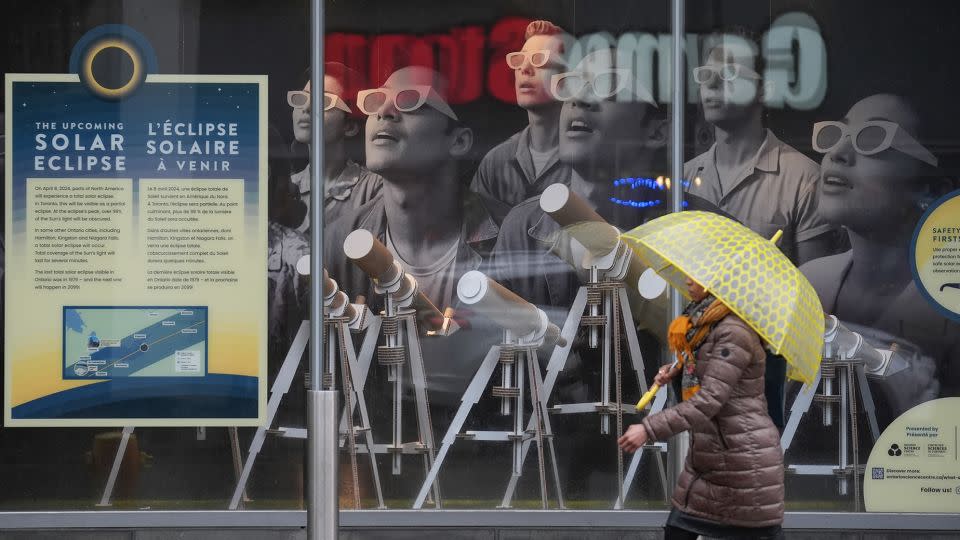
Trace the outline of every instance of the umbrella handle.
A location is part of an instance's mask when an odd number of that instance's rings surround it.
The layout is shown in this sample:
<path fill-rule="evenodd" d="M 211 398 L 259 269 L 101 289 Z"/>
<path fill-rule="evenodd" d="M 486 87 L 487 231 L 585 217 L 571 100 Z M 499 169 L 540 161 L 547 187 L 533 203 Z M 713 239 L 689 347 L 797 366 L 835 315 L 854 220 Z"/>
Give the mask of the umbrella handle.
<path fill-rule="evenodd" d="M 653 399 L 660 389 L 660 385 L 654 383 L 647 392 L 643 394 L 643 395 L 636 405 L 636 410 L 641 411 L 646 408 Z"/>
<path fill-rule="evenodd" d="M 783 234 L 783 230 L 782 229 L 778 229 L 776 233 L 773 236 L 770 241 L 775 245 L 778 245 L 781 238 Z"/>

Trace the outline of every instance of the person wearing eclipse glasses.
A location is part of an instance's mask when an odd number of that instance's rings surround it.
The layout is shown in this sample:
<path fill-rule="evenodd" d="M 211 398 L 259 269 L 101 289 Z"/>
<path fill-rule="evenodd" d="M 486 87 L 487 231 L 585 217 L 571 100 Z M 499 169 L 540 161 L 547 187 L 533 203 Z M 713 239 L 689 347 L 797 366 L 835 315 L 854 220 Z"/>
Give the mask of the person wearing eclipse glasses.
<path fill-rule="evenodd" d="M 813 148 L 824 155 L 821 164 L 822 180 L 819 187 L 819 211 L 827 221 L 846 230 L 850 241 L 850 251 L 810 261 L 800 268 L 819 295 L 824 311 L 832 314 L 880 348 L 890 349 L 893 342 L 907 340 L 897 345 L 902 352 L 918 351 L 905 373 L 896 374 L 896 383 L 880 388 L 885 395 L 878 405 L 878 419 L 882 426 L 912 406 L 933 398 L 960 395 L 960 325 L 935 310 L 922 296 L 913 279 L 910 262 L 910 249 L 914 228 L 930 203 L 955 188 L 955 183 L 939 173 L 937 158 L 917 140 L 921 121 L 915 109 L 901 96 L 879 93 L 856 102 L 842 120 L 817 122 L 813 130 Z"/>
<path fill-rule="evenodd" d="M 573 70 L 551 76 L 550 92 L 562 105 L 559 127 L 559 159 L 574 171 L 568 186 L 570 191 L 581 197 L 609 223 L 624 231 L 634 228 L 649 219 L 670 211 L 668 190 L 633 189 L 615 184 L 617 179 L 657 177 L 666 168 L 664 152 L 670 127 L 664 111 L 658 108 L 650 94 L 637 77 L 633 63 L 621 63 L 612 49 L 601 49 L 586 56 Z M 562 326 L 580 286 L 587 277 L 572 266 L 581 260 L 582 251 L 568 233 L 541 209 L 539 195 L 514 207 L 505 219 L 486 272 L 497 281 L 545 311 L 554 323 Z M 565 492 L 570 498 L 612 496 L 612 492 L 594 493 L 587 488 L 593 483 L 609 485 L 591 478 L 591 474 L 609 475 L 615 462 L 603 449 L 606 444 L 597 441 L 597 426 L 578 416 L 565 416 L 552 420 L 557 431 L 566 434 L 556 442 L 560 445 L 561 466 L 568 471 Z M 587 348 L 582 331 L 571 346 L 571 355 L 553 390 L 559 402 L 582 402 L 588 396 L 598 395 L 601 365 L 600 350 Z M 668 322 L 667 306 L 662 302 L 631 301 L 633 318 L 640 329 L 659 332 Z M 655 369 L 660 347 L 650 332 L 641 332 L 641 346 L 647 369 Z M 692 195 L 688 208 L 707 210 L 715 207 Z M 624 376 L 625 389 L 635 383 Z M 615 437 L 610 435 L 607 446 L 612 448 Z"/>
<path fill-rule="evenodd" d="M 482 259 L 490 253 L 499 231 L 498 225 L 508 209 L 497 201 L 469 191 L 459 177 L 459 161 L 467 156 L 473 144 L 473 131 L 463 124 L 445 100 L 446 84 L 439 74 L 429 68 L 413 66 L 400 69 L 391 75 L 381 87 L 357 92 L 357 108 L 366 115 L 365 138 L 367 166 L 383 178 L 382 195 L 370 203 L 346 213 L 329 225 L 327 246 L 331 251 L 328 260 L 341 262 L 342 271 L 333 275 L 353 294 L 362 294 L 370 288 L 369 280 L 343 261 L 342 241 L 351 231 L 362 228 L 372 232 L 386 245 L 407 272 L 417 280 L 421 290 L 440 310 L 456 304 L 456 284 L 461 274 L 478 268 Z"/>
<path fill-rule="evenodd" d="M 561 162 L 572 169 L 573 173 L 567 184 L 571 191 L 582 197 L 607 221 L 623 230 L 628 230 L 642 223 L 650 214 L 635 207 L 616 204 L 610 199 L 635 194 L 614 185 L 616 179 L 627 177 L 656 177 L 665 166 L 663 153 L 668 137 L 668 121 L 630 67 L 618 67 L 613 49 L 603 49 L 587 55 L 573 70 L 551 76 L 551 94 L 562 106 L 559 122 L 559 155 Z M 489 265 L 492 277 L 518 294 L 541 307 L 554 320 L 561 323 L 580 285 L 580 278 L 565 260 L 573 260 L 570 239 L 553 220 L 542 211 L 539 196 L 523 202 L 512 209 L 501 226 L 501 233 Z"/>
<path fill-rule="evenodd" d="M 496 199 L 512 207 L 529 198 L 540 194 L 546 186 L 559 182 L 568 183 L 571 175 L 570 167 L 558 159 L 558 126 L 562 103 L 551 94 L 549 89 L 551 77 L 567 69 L 564 56 L 571 37 L 560 28 L 549 21 L 537 20 L 528 25 L 525 34 L 525 42 L 521 50 L 507 54 L 506 63 L 514 72 L 517 104 L 527 112 L 528 125 L 488 152 L 482 160 L 472 180 L 471 189 Z"/>
<path fill-rule="evenodd" d="M 346 212 L 325 228 L 325 263 L 330 273 L 349 295 L 365 295 L 375 314 L 383 308 L 383 297 L 375 292 L 371 279 L 343 255 L 344 238 L 357 229 L 369 230 L 416 281 L 420 290 L 441 312 L 448 308 L 460 308 L 455 286 L 464 273 L 478 269 L 493 247 L 507 207 L 495 200 L 469 190 L 460 177 L 460 161 L 466 158 L 473 143 L 473 134 L 446 101 L 446 82 L 439 73 L 426 67 L 412 66 L 397 70 L 379 87 L 357 93 L 357 109 L 367 116 L 364 136 L 368 168 L 383 178 L 382 196 L 361 207 Z M 454 316 L 461 329 L 449 337 L 436 338 L 424 337 L 421 343 L 435 433 L 443 433 L 481 359 L 501 334 L 481 319 L 459 309 Z M 379 377 L 377 370 L 371 370 L 371 377 Z"/>
<path fill-rule="evenodd" d="M 684 169 L 688 193 L 700 196 L 718 206 L 755 232 L 770 239 L 779 231 L 784 232 L 778 247 L 796 264 L 834 253 L 839 242 L 838 229 L 820 216 L 817 210 L 817 187 L 819 169 L 816 163 L 780 140 L 762 122 L 764 94 L 770 90 L 763 80 L 762 57 L 755 53 L 752 42 L 744 35 L 726 34 L 709 38 L 705 64 L 693 69 L 694 79 L 699 86 L 700 100 L 705 121 L 713 126 L 715 142 L 707 151 L 686 163 Z M 766 394 L 770 415 L 779 429 L 785 426 L 786 362 L 781 356 L 769 354 L 766 361 Z"/>
<path fill-rule="evenodd" d="M 784 231 L 779 247 L 796 264 L 834 253 L 837 242 L 837 230 L 817 213 L 817 185 L 819 170 L 816 163 L 780 140 L 762 122 L 764 94 L 767 90 L 762 77 L 762 60 L 745 36 L 724 34 L 708 45 L 705 65 L 693 69 L 694 79 L 698 85 L 704 118 L 714 129 L 715 143 L 705 152 L 684 165 L 684 177 L 689 183 L 687 192 L 710 201 L 762 236 L 770 238 L 779 230 Z"/>
<path fill-rule="evenodd" d="M 347 157 L 347 140 L 361 133 L 360 115 L 347 103 L 348 89 L 359 80 L 359 74 L 339 62 L 326 62 L 324 68 L 324 94 L 323 99 L 324 137 L 324 171 L 325 185 L 324 204 L 324 221 L 331 222 L 347 209 L 358 207 L 379 196 L 383 179 Z M 293 132 L 296 141 L 305 144 L 311 144 L 311 91 L 308 71 L 305 77 L 307 81 L 302 90 L 289 91 L 287 97 L 292 113 Z M 310 194 L 311 190 L 310 167 L 309 163 L 305 169 L 292 175 L 291 180 L 296 187 L 300 198 L 307 207 L 307 213 L 297 230 L 306 234 L 310 226 Z"/>

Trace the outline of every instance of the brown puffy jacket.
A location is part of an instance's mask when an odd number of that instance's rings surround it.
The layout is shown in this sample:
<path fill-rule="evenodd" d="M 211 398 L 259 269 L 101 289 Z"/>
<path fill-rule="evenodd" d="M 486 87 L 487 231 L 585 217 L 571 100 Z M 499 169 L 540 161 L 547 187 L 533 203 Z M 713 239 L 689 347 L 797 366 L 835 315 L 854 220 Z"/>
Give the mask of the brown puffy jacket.
<path fill-rule="evenodd" d="M 765 353 L 758 335 L 735 315 L 729 315 L 715 326 L 696 353 L 696 370 L 702 388 L 688 400 L 676 406 L 645 418 L 643 424 L 651 440 L 663 440 L 683 431 L 691 431 L 691 442 L 684 469 L 673 496 L 673 506 L 691 515 L 725 524 L 743 527 L 763 527 L 782 524 L 784 509 L 784 481 L 783 460 L 778 431 L 769 417 L 765 395 Z"/>

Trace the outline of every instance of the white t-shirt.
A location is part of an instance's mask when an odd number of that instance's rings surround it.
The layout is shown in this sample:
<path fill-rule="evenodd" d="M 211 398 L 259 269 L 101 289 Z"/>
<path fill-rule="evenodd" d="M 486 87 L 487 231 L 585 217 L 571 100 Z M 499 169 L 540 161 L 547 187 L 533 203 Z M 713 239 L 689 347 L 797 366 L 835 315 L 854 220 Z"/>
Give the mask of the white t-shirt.
<path fill-rule="evenodd" d="M 558 151 L 557 146 L 545 152 L 539 152 L 530 147 L 529 149 L 534 167 L 535 175 L 539 177 L 541 173 L 554 155 Z"/>
<path fill-rule="evenodd" d="M 460 238 L 451 245 L 450 249 L 434 262 L 426 266 L 419 267 L 409 264 L 398 252 L 387 229 L 386 236 L 386 247 L 400 263 L 404 270 L 416 280 L 422 293 L 441 311 L 455 305 L 457 281 L 459 277 L 456 272 L 456 258 L 461 242 Z"/>

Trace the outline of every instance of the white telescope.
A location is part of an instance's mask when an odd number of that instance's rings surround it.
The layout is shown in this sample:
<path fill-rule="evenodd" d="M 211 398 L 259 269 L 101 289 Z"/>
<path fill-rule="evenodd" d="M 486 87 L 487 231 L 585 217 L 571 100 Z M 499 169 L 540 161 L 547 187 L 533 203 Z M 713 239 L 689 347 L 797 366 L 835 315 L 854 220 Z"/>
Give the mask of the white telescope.
<path fill-rule="evenodd" d="M 324 312 L 329 317 L 342 317 L 347 319 L 349 329 L 354 330 L 362 330 L 366 328 L 368 322 L 366 317 L 367 307 L 359 299 L 357 303 L 350 303 L 347 294 L 339 288 L 338 283 L 328 275 L 328 271 L 324 268 L 323 275 L 323 290 Z M 296 272 L 308 279 L 310 275 L 310 264 L 309 255 L 303 255 L 296 264 Z"/>
<path fill-rule="evenodd" d="M 343 249 L 346 256 L 372 279 L 375 285 L 377 292 L 388 296 L 388 301 L 392 301 L 397 308 L 412 308 L 416 310 L 421 321 L 431 321 L 434 326 L 444 320 L 444 316 L 432 302 L 421 292 L 415 279 L 405 272 L 386 247 L 370 232 L 364 229 L 358 229 L 349 234 L 344 241 Z"/>
<path fill-rule="evenodd" d="M 521 343 L 530 344 L 541 342 L 544 347 L 555 343 L 563 347 L 567 342 L 560 336 L 559 328 L 550 322 L 544 312 L 479 271 L 471 271 L 464 274 L 458 282 L 457 293 L 461 302 L 489 318 L 499 326 L 513 334 Z"/>
<path fill-rule="evenodd" d="M 833 315 L 828 315 L 825 319 L 825 330 L 824 339 L 825 343 L 833 347 L 834 351 L 844 358 L 854 358 L 862 360 L 867 374 L 874 377 L 886 377 L 905 368 L 905 362 L 898 358 L 897 351 L 890 349 L 876 349 L 865 340 L 862 335 L 847 328 Z"/>

